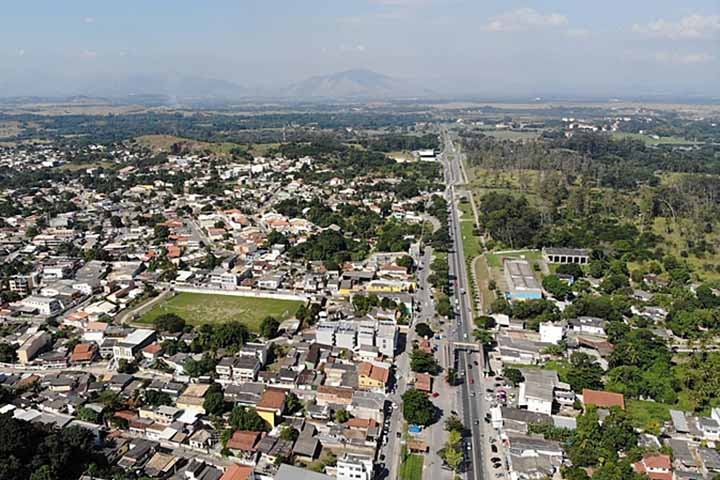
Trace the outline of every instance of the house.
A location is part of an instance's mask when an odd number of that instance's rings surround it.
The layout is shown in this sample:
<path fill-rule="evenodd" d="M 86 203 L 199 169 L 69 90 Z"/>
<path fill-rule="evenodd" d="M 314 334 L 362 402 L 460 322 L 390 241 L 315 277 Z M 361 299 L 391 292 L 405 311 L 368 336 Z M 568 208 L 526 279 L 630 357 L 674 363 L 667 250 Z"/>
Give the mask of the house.
<path fill-rule="evenodd" d="M 593 405 L 602 408 L 618 407 L 624 410 L 625 408 L 624 395 L 605 391 L 599 391 L 588 389 L 583 389 L 582 395 L 583 403 L 586 405 Z"/>
<path fill-rule="evenodd" d="M 564 337 L 567 330 L 567 326 L 566 322 L 545 322 L 540 324 L 539 329 L 541 343 L 555 344 L 556 345 L 560 343 Z"/>
<path fill-rule="evenodd" d="M 246 465 L 233 464 L 227 468 L 220 479 L 221 480 L 254 480 L 255 477 L 254 472 L 254 467 Z"/>
<path fill-rule="evenodd" d="M 374 473 L 374 469 L 373 458 L 367 455 L 346 453 L 337 459 L 337 480 L 372 480 Z"/>
<path fill-rule="evenodd" d="M 176 401 L 176 407 L 180 409 L 193 411 L 199 414 L 204 414 L 206 413 L 203 406 L 205 396 L 210 388 L 210 384 L 190 384 Z"/>
<path fill-rule="evenodd" d="M 215 442 L 214 441 L 213 435 L 210 431 L 203 429 L 198 429 L 189 437 L 188 442 L 191 448 L 198 450 L 207 452 L 212 446 Z"/>
<path fill-rule="evenodd" d="M 117 361 L 122 359 L 130 361 L 134 360 L 137 355 L 141 352 L 143 348 L 153 343 L 156 339 L 156 333 L 154 330 L 144 329 L 137 329 L 128 335 L 122 340 L 117 343 L 113 348 L 113 355 Z"/>
<path fill-rule="evenodd" d="M 285 408 L 285 403 L 287 394 L 285 390 L 269 387 L 263 393 L 256 405 L 256 411 L 260 417 L 273 427 L 277 426 L 278 417 L 282 415 Z"/>
<path fill-rule="evenodd" d="M 560 383 L 557 376 L 557 372 L 551 370 L 531 369 L 522 369 L 521 371 L 525 380 L 519 386 L 518 401 L 518 405 L 527 408 L 527 411 L 551 415 L 554 399 L 554 389 L 556 385 Z"/>
<path fill-rule="evenodd" d="M 70 363 L 76 365 L 87 365 L 96 359 L 99 353 L 98 345 L 94 343 L 80 343 L 75 346 L 70 357 Z"/>
<path fill-rule="evenodd" d="M 380 365 L 376 363 L 364 362 L 360 364 L 358 371 L 358 384 L 359 388 L 367 390 L 385 391 L 389 381 L 390 375 L 390 366 Z"/>
<path fill-rule="evenodd" d="M 632 465 L 636 472 L 645 474 L 650 480 L 673 480 L 673 474 L 671 460 L 668 455 L 658 454 L 645 454 L 641 460 Z"/>
<path fill-rule="evenodd" d="M 336 477 L 314 472 L 313 471 L 293 466 L 284 463 L 280 465 L 274 480 L 336 480 Z"/>
<path fill-rule="evenodd" d="M 21 301 L 22 306 L 31 311 L 37 311 L 39 315 L 48 316 L 52 316 L 62 312 L 63 306 L 58 299 L 40 296 L 30 295 L 32 296 L 27 297 Z"/>
<path fill-rule="evenodd" d="M 568 320 L 568 323 L 572 331 L 585 334 L 601 336 L 606 336 L 605 328 L 606 326 L 606 321 L 602 318 L 583 316 Z"/>
<path fill-rule="evenodd" d="M 433 380 L 432 376 L 426 373 L 415 373 L 415 383 L 414 387 L 418 390 L 427 393 L 432 393 L 432 386 Z"/>
<path fill-rule="evenodd" d="M 325 385 L 322 385 L 318 387 L 316 395 L 316 401 L 318 405 L 343 406 L 348 406 L 352 403 L 353 395 L 353 389 L 345 387 L 337 387 Z"/>
<path fill-rule="evenodd" d="M 241 430 L 236 430 L 227 443 L 227 448 L 233 452 L 237 456 L 243 456 L 247 457 L 254 454 L 256 445 L 262 437 L 262 433 L 258 432 Z"/>

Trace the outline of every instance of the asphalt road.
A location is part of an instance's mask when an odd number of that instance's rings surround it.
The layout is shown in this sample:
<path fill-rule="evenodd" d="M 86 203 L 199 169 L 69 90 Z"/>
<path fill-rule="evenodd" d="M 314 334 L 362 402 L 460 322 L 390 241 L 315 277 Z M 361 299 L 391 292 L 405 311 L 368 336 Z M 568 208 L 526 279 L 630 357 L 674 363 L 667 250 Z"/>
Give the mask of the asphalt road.
<path fill-rule="evenodd" d="M 454 299 L 457 299 L 456 310 L 456 322 L 457 326 L 455 339 L 459 342 L 473 342 L 473 334 L 474 326 L 468 278 L 462 242 L 462 234 L 458 217 L 457 200 L 457 186 L 464 183 L 462 172 L 460 155 L 452 141 L 450 135 L 445 132 L 444 137 L 445 151 L 443 156 L 445 177 L 447 186 L 446 198 L 450 207 L 449 223 L 453 242 L 453 251 L 449 256 L 449 269 L 453 283 Z M 484 417 L 487 410 L 484 399 L 482 376 L 484 366 L 482 346 L 479 353 L 474 353 L 458 350 L 458 370 L 464 380 L 459 391 L 463 422 L 472 431 L 466 451 L 470 464 L 466 470 L 466 479 L 471 480 L 482 480 L 489 477 L 486 473 L 486 454 L 487 446 Z"/>
<path fill-rule="evenodd" d="M 423 268 L 418 271 L 418 289 L 415 295 L 415 313 L 413 321 L 409 328 L 402 351 L 395 357 L 396 377 L 395 393 L 389 395 L 388 399 L 398 405 L 391 413 L 387 437 L 387 442 L 380 450 L 380 454 L 385 456 L 384 462 L 388 470 L 387 479 L 396 480 L 398 476 L 402 443 L 397 437 L 398 432 L 402 433 L 403 424 L 401 398 L 402 394 L 406 391 L 408 383 L 411 379 L 412 373 L 410 369 L 410 355 L 412 343 L 415 337 L 414 324 L 422 322 L 428 323 L 434 314 L 435 309 L 428 281 L 429 266 L 432 259 L 432 248 L 426 247 L 421 261 Z M 383 462 L 378 459 L 378 464 Z"/>

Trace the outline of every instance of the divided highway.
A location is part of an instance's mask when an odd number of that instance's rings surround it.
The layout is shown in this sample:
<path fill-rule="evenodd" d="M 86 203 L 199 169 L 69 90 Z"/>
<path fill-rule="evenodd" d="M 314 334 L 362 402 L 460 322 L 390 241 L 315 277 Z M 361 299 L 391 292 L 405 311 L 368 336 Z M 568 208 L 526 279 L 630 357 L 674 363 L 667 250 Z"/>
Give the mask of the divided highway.
<path fill-rule="evenodd" d="M 449 228 L 453 243 L 453 247 L 448 257 L 449 271 L 453 288 L 453 304 L 456 310 L 456 325 L 454 342 L 474 342 L 473 336 L 474 324 L 471 303 L 472 299 L 463 249 L 462 236 L 457 205 L 459 199 L 455 188 L 462 183 L 461 156 L 454 145 L 450 135 L 444 130 L 443 135 L 445 149 L 442 156 L 446 186 L 446 199 L 450 207 Z M 470 464 L 466 470 L 466 479 L 471 480 L 482 480 L 486 478 L 486 462 L 484 453 L 486 449 L 484 432 L 485 426 L 484 417 L 487 411 L 484 399 L 483 381 L 484 353 L 480 346 L 480 353 L 475 353 L 463 350 L 457 350 L 458 366 L 458 375 L 462 380 L 462 384 L 458 390 L 464 425 L 472 432 L 465 451 Z"/>

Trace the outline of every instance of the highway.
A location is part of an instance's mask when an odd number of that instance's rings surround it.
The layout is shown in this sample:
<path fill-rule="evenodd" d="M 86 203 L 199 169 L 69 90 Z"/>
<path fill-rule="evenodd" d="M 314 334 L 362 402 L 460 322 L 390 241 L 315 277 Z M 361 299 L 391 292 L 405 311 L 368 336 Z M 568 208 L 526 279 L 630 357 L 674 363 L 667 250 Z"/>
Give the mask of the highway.
<path fill-rule="evenodd" d="M 461 157 L 447 131 L 443 131 L 445 149 L 441 157 L 443 162 L 446 185 L 446 198 L 450 207 L 449 224 L 453 245 L 452 252 L 448 255 L 449 270 L 453 287 L 454 298 L 458 300 L 455 317 L 457 326 L 455 340 L 459 342 L 472 342 L 474 326 L 472 310 L 470 303 L 471 295 L 463 249 L 462 238 L 457 206 L 457 187 L 463 183 Z M 474 353 L 461 350 L 457 350 L 458 364 L 458 372 L 462 377 L 462 386 L 458 389 L 460 397 L 459 402 L 462 412 L 463 422 L 471 432 L 470 442 L 466 450 L 470 463 L 466 471 L 466 479 L 471 480 L 482 480 L 489 477 L 486 473 L 486 450 L 484 417 L 487 410 L 485 405 L 483 384 L 484 354 L 480 345 L 480 353 Z"/>

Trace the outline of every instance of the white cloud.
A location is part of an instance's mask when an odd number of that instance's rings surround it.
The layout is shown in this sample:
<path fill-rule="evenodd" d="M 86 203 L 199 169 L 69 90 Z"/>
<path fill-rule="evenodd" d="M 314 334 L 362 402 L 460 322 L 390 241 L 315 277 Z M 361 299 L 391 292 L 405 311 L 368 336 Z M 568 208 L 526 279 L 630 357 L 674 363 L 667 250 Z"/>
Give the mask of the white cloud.
<path fill-rule="evenodd" d="M 683 54 L 671 52 L 658 52 L 655 56 L 655 60 L 661 63 L 665 63 L 685 65 L 694 64 L 700 64 L 707 63 L 713 60 L 712 56 L 706 53 L 689 53 Z"/>
<path fill-rule="evenodd" d="M 579 28 L 575 28 L 577 29 L 570 29 L 565 32 L 565 36 L 572 38 L 585 38 L 590 36 L 591 32 L 589 29 Z"/>
<path fill-rule="evenodd" d="M 694 39 L 707 38 L 720 33 L 720 15 L 713 15 L 705 16 L 697 14 L 693 14 L 682 18 L 677 21 L 670 21 L 662 19 L 645 24 L 633 24 L 632 31 L 638 33 L 654 37 L 673 39 Z"/>
<path fill-rule="evenodd" d="M 519 9 L 504 12 L 492 18 L 490 22 L 485 27 L 485 29 L 492 32 L 500 32 L 523 31 L 536 29 L 560 27 L 567 25 L 568 21 L 567 16 L 557 13 L 544 14 L 531 8 L 521 8 Z"/>
<path fill-rule="evenodd" d="M 95 22 L 95 18 L 93 17 L 85 17 L 84 19 L 83 17 L 83 22 L 87 24 L 91 24 Z"/>
<path fill-rule="evenodd" d="M 19 49 L 18 51 L 17 49 L 16 55 L 19 57 L 23 57 L 25 55 L 26 51 L 23 49 Z"/>
<path fill-rule="evenodd" d="M 366 49 L 365 45 L 360 44 L 356 45 L 351 45 L 341 44 L 339 47 L 340 51 L 345 52 L 356 52 L 361 53 L 366 51 Z"/>
<path fill-rule="evenodd" d="M 85 58 L 96 58 L 98 55 L 96 51 L 88 50 L 90 49 L 86 49 L 81 52 L 81 56 Z"/>
<path fill-rule="evenodd" d="M 434 0 L 369 0 L 371 4 L 375 4 L 384 6 L 401 7 L 414 7 L 429 4 Z"/>

